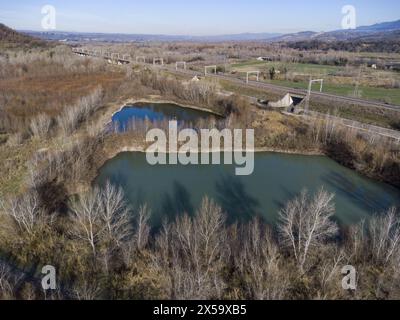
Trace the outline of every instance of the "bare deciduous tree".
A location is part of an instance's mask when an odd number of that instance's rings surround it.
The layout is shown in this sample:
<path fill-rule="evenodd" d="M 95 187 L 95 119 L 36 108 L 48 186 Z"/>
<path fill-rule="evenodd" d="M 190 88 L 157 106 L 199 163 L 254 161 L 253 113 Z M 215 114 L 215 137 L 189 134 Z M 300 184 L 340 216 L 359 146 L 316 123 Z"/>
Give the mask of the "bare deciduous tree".
<path fill-rule="evenodd" d="M 331 288 L 332 292 L 336 291 L 341 284 L 340 279 L 342 277 L 341 272 L 341 267 L 346 264 L 346 256 L 344 250 L 334 245 L 328 246 L 321 251 L 326 258 L 321 262 L 317 268 L 319 271 L 318 272 L 320 284 L 318 292 L 318 299 L 328 299 L 330 293 L 329 290 Z"/>
<path fill-rule="evenodd" d="M 371 252 L 375 258 L 379 261 L 386 263 L 393 259 L 399 258 L 400 252 L 400 215 L 393 206 L 386 214 L 383 214 L 372 219 L 369 223 L 368 228 L 369 236 L 371 247 Z"/>
<path fill-rule="evenodd" d="M 136 220 L 136 225 L 134 237 L 136 244 L 137 249 L 140 250 L 144 249 L 148 242 L 149 241 L 150 229 L 148 222 L 150 218 L 150 211 L 148 210 L 146 205 L 142 207 L 139 210 Z"/>
<path fill-rule="evenodd" d="M 15 288 L 20 278 L 14 274 L 10 266 L 5 263 L 1 261 L 0 262 L 0 299 L 14 299 L 15 297 Z"/>
<path fill-rule="evenodd" d="M 186 215 L 177 221 L 173 229 L 173 237 L 171 247 L 171 262 L 173 270 L 172 273 L 174 278 L 171 282 L 174 286 L 173 291 L 178 299 L 207 299 L 221 297 L 225 284 L 220 273 L 228 250 L 226 243 L 226 231 L 224 227 L 225 218 L 221 208 L 207 198 L 205 198 L 194 219 Z"/>
<path fill-rule="evenodd" d="M 96 244 L 100 241 L 105 239 L 114 241 L 118 246 L 121 241 L 127 238 L 130 232 L 129 225 L 129 211 L 125 203 L 122 190 L 114 187 L 108 182 L 103 190 L 96 187 L 89 192 L 76 198 L 71 201 L 70 206 L 73 222 L 73 233 L 78 237 L 86 241 L 90 244 L 94 255 L 96 255 Z"/>
<path fill-rule="evenodd" d="M 279 263 L 280 254 L 272 236 L 271 231 L 266 227 L 263 228 L 259 219 L 255 219 L 248 225 L 244 227 L 238 250 L 240 251 L 235 254 L 235 260 L 244 281 L 250 299 L 261 300 L 278 300 L 283 299 L 288 288 L 288 280 L 281 271 Z"/>
<path fill-rule="evenodd" d="M 281 222 L 279 226 L 283 244 L 291 249 L 300 269 L 303 273 L 306 261 L 310 250 L 320 245 L 327 239 L 337 235 L 338 229 L 337 224 L 331 220 L 335 212 L 334 206 L 332 202 L 334 195 L 327 192 L 322 189 L 311 200 L 306 191 L 303 191 L 300 196 L 289 202 L 286 206 L 280 213 Z"/>
<path fill-rule="evenodd" d="M 100 196 L 99 191 L 96 187 L 94 190 L 71 201 L 70 205 L 70 209 L 72 213 L 73 223 L 73 234 L 79 238 L 89 243 L 92 249 L 94 255 L 96 255 L 96 244 L 100 236 L 103 231 L 103 226 L 101 225 L 102 213 L 98 208 L 100 201 Z"/>
<path fill-rule="evenodd" d="M 0 200 L 0 208 L 3 214 L 11 218 L 13 222 L 17 225 L 22 232 L 25 232 L 31 236 L 34 232 L 36 227 L 40 226 L 46 221 L 46 216 L 43 209 L 40 205 L 39 196 L 35 190 L 31 190 L 26 193 L 18 197 L 11 198 L 4 200 Z"/>
<path fill-rule="evenodd" d="M 85 278 L 81 279 L 78 283 L 77 282 L 73 288 L 72 298 L 82 301 L 92 301 L 100 298 L 101 293 L 101 289 L 96 281 L 91 281 Z"/>
<path fill-rule="evenodd" d="M 100 192 L 100 201 L 99 208 L 101 212 L 102 221 L 105 224 L 106 232 L 109 238 L 114 241 L 118 244 L 127 238 L 130 232 L 129 224 L 130 220 L 130 212 L 128 208 L 124 199 L 124 194 L 121 188 L 117 188 L 113 186 L 110 182 L 107 182 L 104 188 Z"/>
<path fill-rule="evenodd" d="M 365 231 L 365 220 L 360 221 L 362 222 L 350 227 L 347 238 L 345 242 L 345 248 L 348 255 L 351 259 L 360 260 L 365 258 L 367 238 Z"/>

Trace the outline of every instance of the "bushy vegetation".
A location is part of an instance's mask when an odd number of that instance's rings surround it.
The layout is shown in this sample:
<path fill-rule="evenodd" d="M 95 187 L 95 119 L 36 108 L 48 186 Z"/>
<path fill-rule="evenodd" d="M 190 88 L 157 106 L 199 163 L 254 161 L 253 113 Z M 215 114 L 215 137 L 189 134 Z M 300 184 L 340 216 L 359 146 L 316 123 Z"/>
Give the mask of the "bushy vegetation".
<path fill-rule="evenodd" d="M 67 107 L 73 104 L 83 96 L 91 94 L 96 88 L 101 87 L 108 92 L 115 92 L 124 80 L 124 73 L 107 65 L 101 61 L 83 61 L 73 56 L 69 49 L 62 47 L 58 47 L 50 50 L 26 52 L 8 52 L 6 58 L 0 60 L 0 132 L 11 133 L 22 132 L 28 128 L 32 121 L 41 115 L 42 121 L 45 115 L 54 118 Z"/>
<path fill-rule="evenodd" d="M 398 40 L 399 32 L 393 34 L 393 39 L 378 39 L 380 38 L 363 40 L 358 39 L 351 41 L 321 41 L 315 40 L 290 42 L 286 44 L 290 48 L 302 50 L 322 50 L 326 51 L 331 50 L 341 51 L 356 52 L 379 52 L 396 53 L 400 53 L 400 41 Z"/>
<path fill-rule="evenodd" d="M 47 294 L 48 299 L 98 299 L 102 298 L 125 299 L 389 299 L 399 298 L 400 217 L 394 208 L 366 223 L 355 226 L 339 234 L 338 227 L 331 217 L 335 213 L 333 195 L 323 190 L 312 196 L 305 191 L 282 208 L 280 223 L 275 227 L 268 226 L 257 218 L 246 224 L 226 224 L 226 214 L 212 200 L 205 198 L 194 218 L 184 214 L 173 221 L 166 221 L 160 230 L 152 232 L 148 224 L 150 213 L 146 207 L 131 209 L 125 204 L 122 191 L 108 184 L 102 189 L 95 188 L 70 199 L 64 213 L 47 211 L 37 192 L 32 190 L 17 198 L 0 200 L 1 217 L 0 246 L 8 260 L 0 263 L 0 298 L 44 299 L 39 280 L 41 267 L 49 264 L 55 266 L 58 272 L 58 290 Z M 343 291 L 341 269 L 348 264 L 354 266 L 358 273 L 357 291 Z"/>

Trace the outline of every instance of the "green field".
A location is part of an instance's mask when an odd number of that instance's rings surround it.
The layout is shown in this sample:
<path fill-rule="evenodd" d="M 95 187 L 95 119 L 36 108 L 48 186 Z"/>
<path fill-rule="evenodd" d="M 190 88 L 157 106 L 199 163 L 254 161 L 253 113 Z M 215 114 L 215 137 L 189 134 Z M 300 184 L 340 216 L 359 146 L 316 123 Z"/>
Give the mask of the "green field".
<path fill-rule="evenodd" d="M 340 117 L 365 123 L 394 129 L 393 124 L 394 122 L 398 123 L 399 119 L 395 114 L 388 114 L 384 112 L 377 112 L 372 109 L 364 108 L 362 113 L 356 108 L 349 106 L 342 106 L 327 104 L 323 104 L 312 100 L 310 105 L 312 110 L 324 113 L 334 114 Z M 220 80 L 219 82 L 223 90 L 229 91 L 244 95 L 252 96 L 260 99 L 264 99 L 272 101 L 276 101 L 282 97 L 281 95 L 263 90 L 262 89 L 252 88 L 234 83 L 224 80 Z"/>
<path fill-rule="evenodd" d="M 359 94 L 358 98 L 368 99 L 391 104 L 400 105 L 400 89 L 390 89 L 369 87 L 363 86 L 359 86 Z M 354 86 L 348 85 L 342 85 L 336 84 L 324 83 L 323 88 L 323 92 L 328 93 L 344 96 L 354 96 Z M 308 89 L 308 82 L 295 82 L 280 80 L 268 80 L 267 83 L 284 86 L 297 89 Z M 319 90 L 319 84 L 315 84 L 313 88 L 314 92 Z"/>
<path fill-rule="evenodd" d="M 344 70 L 344 67 L 333 66 L 312 64 L 292 63 L 269 62 L 261 61 L 248 61 L 250 62 L 245 62 L 231 65 L 231 71 L 243 72 L 250 71 L 249 67 L 258 67 L 255 69 L 260 69 L 260 68 L 268 70 L 273 67 L 279 70 L 285 67 L 290 71 L 300 73 L 316 75 L 324 75 L 333 74 L 339 71 Z"/>
<path fill-rule="evenodd" d="M 325 79 L 323 88 L 323 92 L 345 96 L 354 96 L 355 87 L 353 83 L 348 83 L 354 81 L 351 77 L 344 83 L 334 83 L 331 79 L 336 79 L 336 75 L 341 71 L 345 71 L 346 67 L 310 64 L 269 62 L 261 61 L 249 61 L 231 65 L 231 70 L 240 74 L 240 77 L 244 79 L 246 71 L 257 70 L 266 72 L 273 67 L 278 70 L 282 71 L 285 66 L 287 70 L 293 74 L 298 74 L 298 78 L 294 77 L 296 81 L 284 80 L 279 79 L 271 80 L 262 80 L 264 82 L 296 89 L 308 89 L 308 82 L 300 75 L 311 75 L 314 77 L 321 77 Z M 391 104 L 400 105 L 400 90 L 393 88 L 387 88 L 376 86 L 371 86 L 363 85 L 359 87 L 359 93 L 357 97 Z M 400 74 L 395 72 L 385 71 L 381 71 L 382 75 L 395 79 L 400 79 Z M 364 71 L 364 76 L 368 76 L 374 80 L 374 71 L 368 69 Z M 319 85 L 316 84 L 314 90 L 319 90 Z"/>

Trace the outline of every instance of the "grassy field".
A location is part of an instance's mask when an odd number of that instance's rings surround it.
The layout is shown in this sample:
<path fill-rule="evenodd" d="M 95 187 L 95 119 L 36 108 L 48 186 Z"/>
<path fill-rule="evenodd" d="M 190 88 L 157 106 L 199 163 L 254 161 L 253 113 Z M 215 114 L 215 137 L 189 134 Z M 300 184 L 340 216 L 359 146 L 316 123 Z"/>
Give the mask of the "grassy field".
<path fill-rule="evenodd" d="M 268 70 L 273 67 L 280 70 L 286 67 L 289 70 L 293 72 L 308 74 L 317 75 L 325 75 L 335 73 L 344 69 L 344 67 L 329 66 L 323 65 L 312 64 L 292 63 L 268 62 L 256 61 L 243 62 L 245 63 L 233 64 L 231 67 L 232 71 L 243 72 L 254 70 Z"/>
<path fill-rule="evenodd" d="M 356 54 L 359 57 L 375 59 L 389 59 L 400 60 L 400 54 L 396 53 L 392 53 L 376 52 L 361 52 Z"/>
<path fill-rule="evenodd" d="M 269 69 L 273 67 L 281 72 L 286 68 L 288 72 L 288 76 L 278 74 L 274 80 L 262 79 L 260 80 L 269 83 L 297 89 L 308 89 L 308 82 L 305 75 L 311 75 L 315 78 L 324 78 L 324 83 L 323 92 L 345 96 L 354 96 L 355 86 L 354 80 L 359 71 L 358 70 L 344 67 L 311 64 L 266 62 L 258 61 L 249 61 L 231 65 L 230 71 L 238 73 L 240 77 L 245 78 L 246 71 L 253 71 L 257 70 L 268 74 Z M 362 73 L 361 82 L 359 88 L 359 92 L 357 97 L 392 104 L 400 105 L 400 90 L 396 88 L 386 88 L 381 85 L 390 79 L 394 81 L 400 81 L 400 73 L 389 71 L 379 71 L 365 68 Z M 313 90 L 319 90 L 316 86 Z M 380 81 L 381 86 L 377 86 Z M 353 72 L 354 76 L 350 76 Z"/>
<path fill-rule="evenodd" d="M 363 108 L 361 113 L 357 107 L 340 105 L 330 105 L 319 102 L 315 100 L 311 100 L 311 109 L 318 112 L 334 114 L 347 119 L 359 121 L 365 123 L 389 128 L 393 128 L 393 121 L 399 117 L 400 117 L 399 113 L 388 114 L 375 109 Z M 225 80 L 218 81 L 223 90 L 229 91 L 271 101 L 276 101 L 283 97 L 275 93 L 265 91 L 265 90 L 255 88 L 251 88 L 233 83 Z"/>
<path fill-rule="evenodd" d="M 230 71 L 243 72 L 255 70 L 267 70 L 267 71 L 273 67 L 281 71 L 285 68 L 287 68 L 288 72 L 301 73 L 313 75 L 325 75 L 327 76 L 338 75 L 342 72 L 353 73 L 358 75 L 359 71 L 359 67 L 355 67 L 347 66 L 349 67 L 318 64 L 304 63 L 296 63 L 274 62 L 269 62 L 253 60 L 243 62 L 230 64 Z M 382 74 L 387 77 L 391 77 L 395 79 L 400 79 L 400 73 L 394 71 L 382 70 L 375 70 L 371 68 L 364 67 L 363 72 L 363 77 L 372 76 L 376 76 L 376 74 Z M 383 59 L 385 57 L 380 57 Z"/>
<path fill-rule="evenodd" d="M 363 86 L 359 86 L 359 94 L 358 98 L 362 98 L 370 100 L 374 100 L 386 103 L 400 105 L 400 89 L 392 89 L 378 88 Z M 325 82 L 323 86 L 323 92 L 328 93 L 335 94 L 343 96 L 354 96 L 354 91 L 355 87 L 351 85 L 340 84 L 331 84 Z M 268 80 L 265 82 L 269 83 L 288 87 L 298 89 L 308 89 L 308 82 L 294 82 L 282 80 Z M 316 84 L 313 88 L 314 92 L 319 90 L 319 84 Z"/>

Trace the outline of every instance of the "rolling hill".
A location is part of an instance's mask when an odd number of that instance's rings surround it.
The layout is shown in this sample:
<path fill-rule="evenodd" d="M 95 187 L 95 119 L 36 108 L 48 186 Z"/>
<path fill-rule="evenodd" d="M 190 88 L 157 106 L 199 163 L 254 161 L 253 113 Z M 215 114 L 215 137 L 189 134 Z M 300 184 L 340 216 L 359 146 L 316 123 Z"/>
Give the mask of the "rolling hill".
<path fill-rule="evenodd" d="M 20 31 L 25 34 L 33 37 L 48 40 L 70 42 L 149 42 L 153 41 L 168 42 L 190 41 L 197 42 L 218 42 L 241 41 L 287 42 L 306 41 L 314 40 L 319 41 L 345 41 L 361 39 L 393 40 L 397 40 L 400 29 L 400 20 L 391 22 L 385 22 L 369 26 L 362 26 L 352 30 L 339 30 L 324 32 L 305 31 L 296 33 L 285 34 L 271 33 L 247 33 L 220 35 L 206 36 L 174 35 L 150 34 L 122 34 L 100 33 L 70 32 L 55 31 L 49 32 L 27 31 Z"/>
<path fill-rule="evenodd" d="M 114 42 L 118 43 L 127 42 L 150 42 L 154 41 L 165 42 L 218 42 L 241 41 L 264 41 L 278 36 L 281 34 L 275 33 L 248 33 L 223 35 L 203 36 L 177 35 L 142 34 L 129 34 L 93 33 L 70 32 L 60 31 L 43 32 L 29 31 L 22 31 L 25 33 L 32 36 L 46 40 L 76 42 L 108 42 L 112 43 Z"/>
<path fill-rule="evenodd" d="M 283 35 L 270 39 L 273 42 L 282 42 L 305 41 L 311 40 L 324 41 L 342 41 L 367 39 L 371 40 L 375 39 L 380 40 L 394 39 L 397 37 L 400 30 L 400 20 L 397 21 L 380 23 L 369 26 L 363 26 L 350 30 L 338 30 L 326 32 L 321 32 L 319 33 L 310 31 L 308 32 L 302 32 Z"/>
<path fill-rule="evenodd" d="M 22 33 L 16 31 L 0 23 L 0 48 L 4 49 L 21 48 L 45 47 L 49 45 L 44 41 Z"/>

